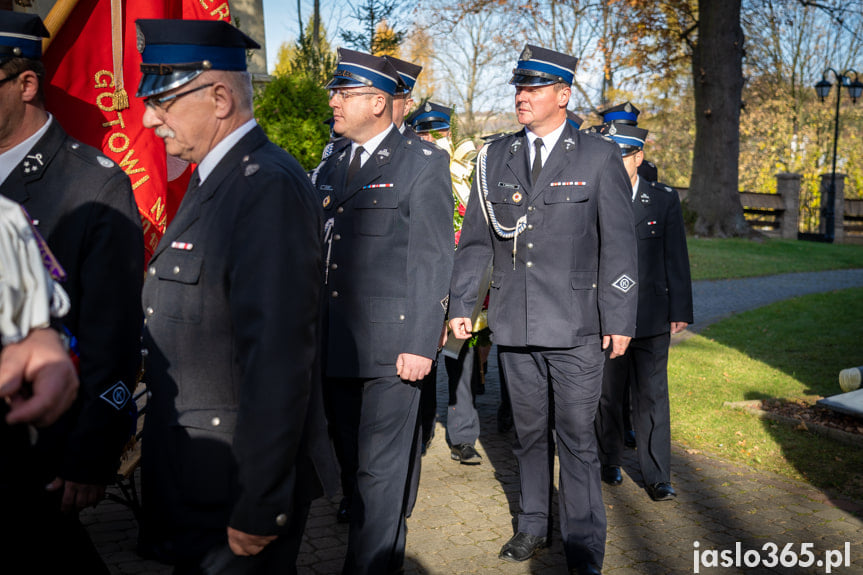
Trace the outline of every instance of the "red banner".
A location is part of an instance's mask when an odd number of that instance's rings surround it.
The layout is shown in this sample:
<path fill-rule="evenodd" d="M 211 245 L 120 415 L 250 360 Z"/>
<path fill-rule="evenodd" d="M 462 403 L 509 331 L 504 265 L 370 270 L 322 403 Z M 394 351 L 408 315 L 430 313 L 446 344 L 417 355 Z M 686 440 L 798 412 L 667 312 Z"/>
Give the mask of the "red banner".
<path fill-rule="evenodd" d="M 227 0 L 138 0 L 113 2 L 115 11 L 122 6 L 122 15 L 115 12 L 114 19 L 119 25 L 117 31 L 112 28 L 112 0 L 79 0 L 68 19 L 53 39 L 43 58 L 48 80 L 45 89 L 47 108 L 71 136 L 103 151 L 106 156 L 117 162 L 130 178 L 143 223 L 145 246 L 148 260 L 180 204 L 192 170 L 186 164 L 166 157 L 163 141 L 141 123 L 145 107 L 142 101 L 134 96 L 141 77 L 135 20 L 145 18 L 230 19 L 230 10 Z M 114 70 L 114 44 L 122 50 L 122 70 Z M 128 108 L 119 93 L 121 83 L 128 96 Z"/>

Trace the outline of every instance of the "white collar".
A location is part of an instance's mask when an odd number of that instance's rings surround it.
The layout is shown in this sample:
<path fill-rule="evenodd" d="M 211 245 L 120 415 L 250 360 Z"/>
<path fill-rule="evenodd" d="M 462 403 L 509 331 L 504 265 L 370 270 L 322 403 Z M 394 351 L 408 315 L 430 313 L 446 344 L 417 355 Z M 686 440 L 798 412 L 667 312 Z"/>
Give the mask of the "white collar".
<path fill-rule="evenodd" d="M 1 185 L 17 166 L 21 163 L 36 144 L 44 135 L 52 124 L 53 116 L 48 112 L 47 121 L 36 132 L 20 143 L 0 155 L 0 183 Z"/>
<path fill-rule="evenodd" d="M 377 149 L 390 132 L 391 130 L 395 128 L 395 125 L 391 123 L 387 128 L 372 138 L 366 141 L 362 146 L 364 152 L 361 157 L 361 165 L 364 165 L 365 162 Z M 351 148 L 351 157 L 352 159 L 356 149 L 360 144 L 352 141 Z"/>
<path fill-rule="evenodd" d="M 257 125 L 254 118 L 245 123 L 222 139 L 218 144 L 211 149 L 198 166 L 197 169 L 201 185 L 223 158 L 239 141 Z"/>
<path fill-rule="evenodd" d="M 546 151 L 545 158 L 547 158 L 559 139 L 566 125 L 566 120 L 564 119 L 560 126 L 545 136 L 542 137 L 543 147 Z M 525 130 L 529 144 L 529 149 L 533 151 L 534 142 L 539 136 L 526 127 Z"/>

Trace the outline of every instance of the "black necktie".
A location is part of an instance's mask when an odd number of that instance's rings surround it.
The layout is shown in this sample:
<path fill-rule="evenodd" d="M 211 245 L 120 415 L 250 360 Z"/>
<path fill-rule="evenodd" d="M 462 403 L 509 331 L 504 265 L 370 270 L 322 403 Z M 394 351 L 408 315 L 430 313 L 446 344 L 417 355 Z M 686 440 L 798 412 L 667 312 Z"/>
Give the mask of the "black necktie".
<path fill-rule="evenodd" d="M 197 167 L 193 172 L 190 178 L 187 188 L 186 194 L 189 194 L 199 187 L 200 183 L 200 178 Z"/>
<path fill-rule="evenodd" d="M 361 157 L 364 150 L 362 146 L 358 146 L 355 151 L 352 159 L 349 165 L 347 177 L 347 182 L 349 183 L 360 169 L 361 167 Z"/>
<path fill-rule="evenodd" d="M 541 151 L 543 144 L 542 138 L 537 138 L 534 142 L 535 154 L 531 171 L 532 184 L 535 184 L 538 178 L 542 168 L 542 162 Z"/>

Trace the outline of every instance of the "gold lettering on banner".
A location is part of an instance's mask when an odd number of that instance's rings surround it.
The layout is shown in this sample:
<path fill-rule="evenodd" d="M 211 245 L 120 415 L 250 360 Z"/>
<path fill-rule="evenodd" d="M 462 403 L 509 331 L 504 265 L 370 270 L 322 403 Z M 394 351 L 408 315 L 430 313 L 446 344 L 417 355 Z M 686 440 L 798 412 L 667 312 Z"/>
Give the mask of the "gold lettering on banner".
<path fill-rule="evenodd" d="M 203 10 L 210 10 L 209 15 L 218 18 L 216 19 L 230 21 L 230 8 L 227 2 L 222 1 L 217 7 L 213 8 L 216 3 L 214 0 L 198 0 L 198 1 Z"/>
<path fill-rule="evenodd" d="M 107 148 L 116 155 L 126 153 L 118 163 L 127 175 L 131 177 L 136 174 L 143 174 L 132 182 L 132 190 L 136 190 L 151 179 L 145 166 L 138 167 L 139 159 L 135 157 L 135 150 L 130 148 L 131 140 L 126 131 L 126 125 L 121 111 L 117 110 L 113 90 L 98 93 L 95 99 L 96 106 L 102 111 L 114 114 L 114 119 L 109 118 L 100 125 L 110 131 L 107 141 Z M 144 235 L 151 251 L 155 248 L 166 226 L 166 217 L 162 198 L 158 198 L 150 211 L 151 216 L 155 213 L 153 221 L 143 213 L 141 214 L 144 228 Z M 99 91 L 114 87 L 114 74 L 107 70 L 100 70 L 94 76 L 94 88 Z M 110 105 L 103 103 L 107 99 Z"/>

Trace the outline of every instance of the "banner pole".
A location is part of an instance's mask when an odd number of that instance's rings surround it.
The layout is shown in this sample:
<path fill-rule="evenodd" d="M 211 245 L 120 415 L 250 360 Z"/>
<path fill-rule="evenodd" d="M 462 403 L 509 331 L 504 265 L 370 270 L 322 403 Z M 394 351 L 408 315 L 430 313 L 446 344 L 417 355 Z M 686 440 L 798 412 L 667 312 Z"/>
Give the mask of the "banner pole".
<path fill-rule="evenodd" d="M 43 21 L 50 34 L 50 37 L 43 39 L 43 44 L 42 49 L 45 54 L 52 41 L 66 22 L 79 0 L 58 0 Z"/>

